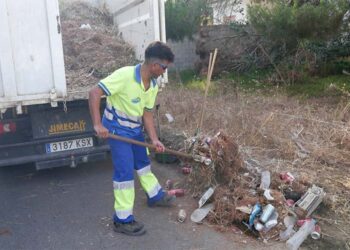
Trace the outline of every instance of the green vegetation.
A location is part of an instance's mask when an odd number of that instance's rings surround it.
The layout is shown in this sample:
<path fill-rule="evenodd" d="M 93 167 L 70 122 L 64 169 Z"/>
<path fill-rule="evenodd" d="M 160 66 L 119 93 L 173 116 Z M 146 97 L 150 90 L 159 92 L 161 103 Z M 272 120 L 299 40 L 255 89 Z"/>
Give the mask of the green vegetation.
<path fill-rule="evenodd" d="M 348 70 L 350 66 L 344 59 L 350 55 L 350 33 L 348 24 L 349 20 L 344 20 L 345 14 L 350 7 L 348 2 L 344 0 L 330 1 L 292 1 L 274 0 L 269 6 L 257 4 L 253 5 L 248 8 L 248 22 L 256 33 L 262 39 L 258 42 L 265 48 L 271 63 L 277 66 L 280 71 L 279 78 L 285 83 L 291 84 L 305 82 L 305 77 L 312 75 L 325 76 L 329 74 L 339 74 L 343 69 Z"/>
<path fill-rule="evenodd" d="M 267 94 L 271 94 L 275 91 L 282 91 L 289 95 L 303 98 L 343 96 L 350 93 L 350 76 L 344 75 L 335 75 L 323 77 L 306 77 L 303 82 L 291 85 L 285 85 L 278 88 L 269 82 L 269 76 L 273 73 L 269 70 L 256 70 L 242 74 L 234 74 L 232 73 L 224 77 L 220 77 L 212 80 L 212 85 L 211 92 L 215 91 L 215 86 L 221 82 L 227 83 L 227 79 L 231 85 L 234 81 L 234 85 L 243 91 L 252 93 L 259 91 Z M 203 91 L 205 90 L 206 83 L 206 79 L 202 79 L 196 75 L 194 71 L 188 70 L 180 72 L 181 80 L 185 87 L 192 89 L 197 89 Z M 169 76 L 173 78 L 176 76 Z"/>
<path fill-rule="evenodd" d="M 192 35 L 196 33 L 200 26 L 203 16 L 211 14 L 212 10 L 209 5 L 209 0 L 193 0 L 189 1 L 185 0 L 168 0 L 165 4 L 166 29 L 167 33 L 167 38 L 176 41 L 180 41 L 187 37 L 192 40 Z"/>
<path fill-rule="evenodd" d="M 319 78 L 309 78 L 307 83 L 303 84 L 298 84 L 287 86 L 285 88 L 288 95 L 297 96 L 302 96 L 307 98 L 314 97 L 344 96 L 350 93 L 350 77 L 343 75 L 335 75 Z"/>

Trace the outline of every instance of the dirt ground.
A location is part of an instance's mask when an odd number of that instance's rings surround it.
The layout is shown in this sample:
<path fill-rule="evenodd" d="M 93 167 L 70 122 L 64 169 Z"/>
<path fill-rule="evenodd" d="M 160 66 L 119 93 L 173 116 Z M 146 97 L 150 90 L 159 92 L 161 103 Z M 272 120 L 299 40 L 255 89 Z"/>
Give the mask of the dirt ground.
<path fill-rule="evenodd" d="M 308 239 L 303 246 L 313 249 L 350 249 L 350 205 L 349 201 L 350 193 L 350 139 L 349 130 L 350 104 L 346 98 L 330 98 L 306 100 L 288 97 L 279 91 L 272 89 L 270 93 L 248 93 L 233 87 L 233 82 L 221 80 L 215 82 L 206 103 L 204 121 L 201 133 L 212 137 L 219 131 L 223 131 L 234 139 L 239 146 L 239 151 L 246 165 L 253 160 L 262 169 L 267 169 L 276 174 L 286 171 L 291 172 L 297 180 L 310 185 L 314 184 L 323 188 L 327 195 L 323 202 L 314 213 L 313 217 L 317 220 L 322 230 L 322 236 L 320 240 Z M 192 90 L 172 82 L 159 93 L 160 113 L 160 120 L 163 137 L 173 137 L 177 134 L 188 138 L 194 135 L 198 124 L 204 93 L 197 90 Z M 170 124 L 165 116 L 167 112 L 174 117 L 175 121 Z"/>

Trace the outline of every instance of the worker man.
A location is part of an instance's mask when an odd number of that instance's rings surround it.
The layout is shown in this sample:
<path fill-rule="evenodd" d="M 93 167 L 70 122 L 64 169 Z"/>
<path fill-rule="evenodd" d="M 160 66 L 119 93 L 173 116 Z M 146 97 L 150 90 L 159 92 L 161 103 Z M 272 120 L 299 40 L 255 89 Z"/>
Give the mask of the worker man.
<path fill-rule="evenodd" d="M 164 43 L 157 41 L 150 44 L 145 51 L 145 61 L 141 64 L 134 66 L 127 66 L 117 70 L 98 83 L 89 93 L 89 104 L 94 130 L 100 138 L 108 138 L 108 134 L 110 133 L 144 142 L 143 131 L 144 127 L 153 145 L 156 146 L 157 152 L 163 152 L 165 148 L 163 144 L 159 141 L 154 124 L 152 110 L 155 105 L 155 101 L 158 90 L 156 79 L 165 72 L 169 64 L 174 61 L 174 55 L 169 47 Z M 147 196 L 147 202 L 149 206 L 171 206 L 175 198 L 164 191 L 155 176 L 151 171 L 151 164 L 145 147 L 139 146 L 109 138 L 108 142 L 110 146 L 114 170 L 113 180 L 114 194 L 115 201 L 114 206 L 115 211 L 113 217 L 115 231 L 129 235 L 143 235 L 146 231 L 142 223 L 135 221 L 133 214 L 133 208 L 135 195 L 134 184 L 134 174 L 133 170 L 135 169 L 140 180 L 141 185 Z M 101 122 L 100 105 L 100 100 L 103 95 L 107 96 L 106 106 Z"/>

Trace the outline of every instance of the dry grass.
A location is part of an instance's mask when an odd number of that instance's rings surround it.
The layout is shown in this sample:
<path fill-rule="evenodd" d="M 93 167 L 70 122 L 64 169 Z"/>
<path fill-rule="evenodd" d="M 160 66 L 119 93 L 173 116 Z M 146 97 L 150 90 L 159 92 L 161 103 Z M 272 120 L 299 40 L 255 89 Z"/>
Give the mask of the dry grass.
<path fill-rule="evenodd" d="M 61 14 L 62 36 L 65 61 L 66 76 L 69 98 L 80 98 L 85 97 L 85 94 L 103 78 L 110 74 L 117 69 L 123 66 L 132 65 L 136 63 L 133 47 L 118 36 L 118 33 L 112 21 L 112 15 L 105 10 L 101 10 L 84 3 L 78 2 L 74 2 L 66 5 L 61 9 Z M 89 24 L 92 29 L 81 29 L 81 24 Z"/>
<path fill-rule="evenodd" d="M 313 183 L 324 188 L 327 194 L 327 198 L 324 202 L 325 211 L 322 215 L 331 216 L 330 220 L 338 222 L 338 226 L 344 221 L 343 228 L 350 227 L 345 222 L 350 220 L 350 145 L 349 104 L 346 100 L 336 104 L 323 100 L 315 100 L 301 101 L 289 98 L 281 94 L 267 96 L 256 94 L 246 94 L 236 91 L 224 84 L 217 83 L 216 93 L 208 97 L 206 110 L 202 130 L 202 134 L 214 136 L 219 130 L 234 138 L 236 143 L 240 146 L 240 153 L 246 166 L 270 170 L 274 172 L 290 171 L 301 182 L 309 184 Z M 203 99 L 203 92 L 187 89 L 178 85 L 166 87 L 159 95 L 159 101 L 162 105 L 160 112 L 161 122 L 163 129 L 167 128 L 175 131 L 183 131 L 187 137 L 194 135 L 198 123 L 200 110 Z M 167 111 L 174 116 L 175 122 L 168 124 L 164 115 Z M 344 234 L 343 238 L 348 239 L 349 235 Z"/>

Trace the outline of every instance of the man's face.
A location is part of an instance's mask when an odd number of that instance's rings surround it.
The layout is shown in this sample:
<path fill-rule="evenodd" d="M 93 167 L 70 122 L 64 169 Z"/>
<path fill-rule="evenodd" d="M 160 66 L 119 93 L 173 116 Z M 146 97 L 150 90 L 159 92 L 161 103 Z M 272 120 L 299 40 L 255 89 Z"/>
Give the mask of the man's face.
<path fill-rule="evenodd" d="M 170 63 L 169 61 L 165 60 L 155 60 L 151 65 L 151 75 L 153 78 L 157 78 L 162 75 L 164 74 Z"/>

